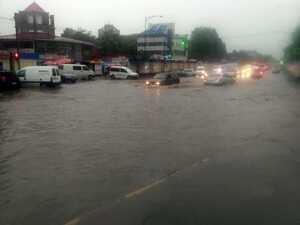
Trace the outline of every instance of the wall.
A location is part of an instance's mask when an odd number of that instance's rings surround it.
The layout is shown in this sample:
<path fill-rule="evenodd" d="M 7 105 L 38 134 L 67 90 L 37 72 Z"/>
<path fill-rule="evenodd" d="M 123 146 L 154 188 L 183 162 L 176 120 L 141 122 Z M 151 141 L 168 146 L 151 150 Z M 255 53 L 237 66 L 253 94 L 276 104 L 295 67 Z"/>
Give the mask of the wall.
<path fill-rule="evenodd" d="M 150 63 L 135 64 L 131 65 L 131 68 L 139 73 L 139 74 L 144 75 L 152 75 L 157 73 L 174 71 L 179 70 L 186 68 L 195 68 L 197 64 L 193 63 L 181 62 L 165 62 L 167 63 L 159 62 L 148 62 Z"/>

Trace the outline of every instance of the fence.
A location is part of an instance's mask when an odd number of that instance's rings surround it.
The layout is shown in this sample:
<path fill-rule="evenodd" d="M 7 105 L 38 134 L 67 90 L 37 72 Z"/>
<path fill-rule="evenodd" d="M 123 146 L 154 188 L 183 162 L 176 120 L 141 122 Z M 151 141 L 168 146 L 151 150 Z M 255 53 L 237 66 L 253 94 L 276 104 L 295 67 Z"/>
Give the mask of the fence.
<path fill-rule="evenodd" d="M 148 63 L 135 64 L 131 64 L 131 68 L 139 73 L 139 74 L 144 75 L 151 75 L 164 72 L 167 72 L 179 70 L 186 68 L 194 68 L 196 67 L 196 63 L 182 62 L 146 62 Z"/>

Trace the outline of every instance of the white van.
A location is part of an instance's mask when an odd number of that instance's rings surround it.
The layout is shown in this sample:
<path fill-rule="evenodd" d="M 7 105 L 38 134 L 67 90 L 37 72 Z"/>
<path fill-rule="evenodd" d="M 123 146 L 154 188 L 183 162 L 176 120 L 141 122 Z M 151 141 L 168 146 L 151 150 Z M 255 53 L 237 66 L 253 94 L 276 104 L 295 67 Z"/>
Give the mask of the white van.
<path fill-rule="evenodd" d="M 63 64 L 58 66 L 59 69 L 60 75 L 64 76 L 65 75 L 72 74 L 77 76 L 77 79 L 88 80 L 92 79 L 95 75 L 94 71 L 90 70 L 87 66 L 79 64 Z"/>
<path fill-rule="evenodd" d="M 139 74 L 126 67 L 120 66 L 111 66 L 110 69 L 110 73 L 109 75 L 111 79 L 137 79 L 139 78 Z"/>
<path fill-rule="evenodd" d="M 61 82 L 61 76 L 59 75 L 59 71 L 56 66 L 32 66 L 30 67 L 25 67 L 18 71 L 17 74 L 21 83 L 38 83 L 42 85 L 43 84 L 51 86 L 59 85 Z"/>

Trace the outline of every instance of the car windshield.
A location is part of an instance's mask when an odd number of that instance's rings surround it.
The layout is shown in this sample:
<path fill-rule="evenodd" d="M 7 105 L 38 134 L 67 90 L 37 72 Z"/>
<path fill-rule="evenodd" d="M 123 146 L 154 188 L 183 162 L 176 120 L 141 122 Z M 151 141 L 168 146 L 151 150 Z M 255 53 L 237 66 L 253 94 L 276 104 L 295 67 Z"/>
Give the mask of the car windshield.
<path fill-rule="evenodd" d="M 167 76 L 167 74 L 156 74 L 158 75 L 154 76 L 154 79 L 165 79 Z"/>
<path fill-rule="evenodd" d="M 0 225 L 216 225 L 300 225 L 300 0 L 99 0 L 0 0 L 0 70 L 10 74 L 0 74 Z"/>

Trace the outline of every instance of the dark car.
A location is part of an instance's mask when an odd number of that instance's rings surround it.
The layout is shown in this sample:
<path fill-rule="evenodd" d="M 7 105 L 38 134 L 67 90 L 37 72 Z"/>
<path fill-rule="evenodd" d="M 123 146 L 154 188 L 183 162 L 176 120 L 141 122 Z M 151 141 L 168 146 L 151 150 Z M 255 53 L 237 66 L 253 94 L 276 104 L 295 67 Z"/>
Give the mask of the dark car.
<path fill-rule="evenodd" d="M 157 74 L 153 79 L 149 80 L 146 81 L 146 85 L 148 86 L 152 86 L 169 85 L 176 84 L 180 83 L 180 80 L 177 74 L 173 73 L 160 73 L 162 74 Z"/>
<path fill-rule="evenodd" d="M 9 72 L 0 72 L 0 91 L 3 90 L 11 90 L 20 88 L 21 86 L 19 79 L 16 75 L 15 73 Z"/>

